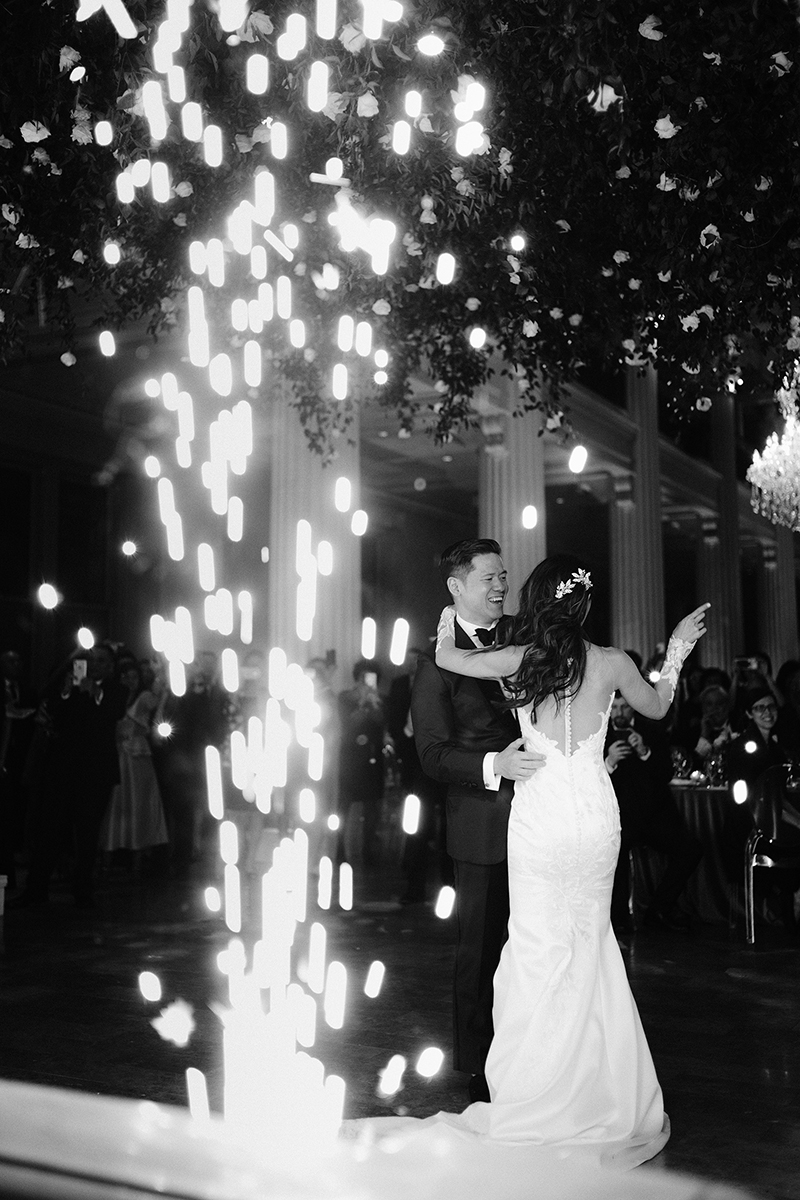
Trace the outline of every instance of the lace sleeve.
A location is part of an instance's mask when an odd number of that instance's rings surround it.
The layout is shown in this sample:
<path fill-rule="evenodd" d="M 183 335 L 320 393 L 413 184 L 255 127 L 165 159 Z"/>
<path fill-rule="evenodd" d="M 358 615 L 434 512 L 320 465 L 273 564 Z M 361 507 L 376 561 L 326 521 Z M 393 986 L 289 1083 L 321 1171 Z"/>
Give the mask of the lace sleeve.
<path fill-rule="evenodd" d="M 679 676 L 684 662 L 696 644 L 695 641 L 681 639 L 673 635 L 668 644 L 665 660 L 660 674 L 661 680 L 667 683 L 670 689 L 670 703 L 674 696 L 677 686 Z"/>
<path fill-rule="evenodd" d="M 442 649 L 447 638 L 454 646 L 455 642 L 455 608 L 452 604 L 444 608 L 440 616 L 437 629 L 436 648 L 437 653 Z"/>

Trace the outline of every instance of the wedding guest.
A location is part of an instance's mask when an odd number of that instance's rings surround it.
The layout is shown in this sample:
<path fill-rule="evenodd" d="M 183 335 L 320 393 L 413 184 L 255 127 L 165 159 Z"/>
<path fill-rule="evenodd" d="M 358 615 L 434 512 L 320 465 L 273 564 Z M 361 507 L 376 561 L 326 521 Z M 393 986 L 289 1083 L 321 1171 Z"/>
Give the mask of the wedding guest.
<path fill-rule="evenodd" d="M 621 828 L 621 845 L 613 886 L 611 910 L 613 924 L 621 931 L 630 931 L 632 923 L 628 907 L 630 884 L 629 850 L 636 847 L 646 846 L 661 852 L 667 859 L 665 870 L 651 897 L 644 916 L 644 925 L 651 928 L 687 929 L 690 922 L 674 907 L 702 857 L 702 847 L 686 828 L 669 787 L 672 771 L 671 755 L 665 736 L 656 724 L 636 715 L 625 699 L 618 692 L 613 699 L 605 749 L 604 760 L 619 804 Z"/>
<path fill-rule="evenodd" d="M 338 861 L 350 861 L 354 853 L 355 830 L 353 826 L 359 816 L 363 816 L 362 860 L 366 868 L 378 865 L 378 831 L 384 787 L 384 761 L 383 756 L 386 728 L 383 702 L 378 691 L 379 673 L 374 662 L 360 659 L 353 668 L 354 688 L 339 694 L 338 701 L 340 732 L 339 771 L 339 814 L 341 822 L 337 855 Z"/>
<path fill-rule="evenodd" d="M 166 844 L 168 840 L 162 801 L 153 765 L 150 738 L 153 717 L 160 703 L 154 691 L 144 685 L 142 668 L 133 660 L 121 664 L 120 681 L 127 694 L 127 708 L 117 727 L 117 741 L 120 765 L 120 781 L 114 789 L 101 840 L 102 848 L 109 852 L 120 850 L 133 852 L 135 869 L 139 867 L 142 853 Z"/>
<path fill-rule="evenodd" d="M 730 721 L 730 693 L 724 687 L 713 683 L 704 687 L 699 697 L 701 715 L 699 736 L 695 745 L 691 747 L 701 764 L 705 764 L 714 752 L 723 750 L 732 737 L 732 729 Z"/>
<path fill-rule="evenodd" d="M 35 704 L 32 693 L 23 682 L 21 656 L 13 650 L 7 650 L 0 657 L 0 672 L 4 694 L 4 705 L 0 719 L 0 874 L 6 875 L 9 889 L 16 888 L 16 854 L 24 848 L 26 819 L 28 808 L 28 791 L 25 779 L 25 766 L 34 731 Z"/>
<path fill-rule="evenodd" d="M 778 685 L 784 701 L 779 710 L 775 731 L 781 742 L 793 750 L 796 755 L 800 755 L 800 664 L 795 660 L 790 660 L 781 667 L 778 674 Z"/>
<path fill-rule="evenodd" d="M 59 693 L 48 697 L 46 715 L 50 730 L 49 755 L 39 808 L 35 818 L 31 863 L 25 889 L 15 902 L 20 906 L 39 904 L 47 901 L 52 875 L 65 847 L 74 845 L 73 893 L 78 907 L 94 906 L 93 879 L 100 829 L 115 785 L 120 779 L 115 727 L 125 712 L 126 694 L 114 677 L 115 659 L 111 646 L 100 642 L 83 657 L 76 657 Z"/>

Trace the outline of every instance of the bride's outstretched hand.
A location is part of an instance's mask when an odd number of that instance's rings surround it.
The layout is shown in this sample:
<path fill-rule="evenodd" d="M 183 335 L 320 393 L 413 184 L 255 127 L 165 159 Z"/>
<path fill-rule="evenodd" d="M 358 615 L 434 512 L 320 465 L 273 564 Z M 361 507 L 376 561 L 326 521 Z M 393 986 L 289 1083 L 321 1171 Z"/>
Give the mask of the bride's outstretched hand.
<path fill-rule="evenodd" d="M 706 612 L 710 607 L 710 603 L 704 603 L 686 616 L 676 625 L 672 637 L 688 642 L 695 642 L 706 633 L 705 620 Z"/>

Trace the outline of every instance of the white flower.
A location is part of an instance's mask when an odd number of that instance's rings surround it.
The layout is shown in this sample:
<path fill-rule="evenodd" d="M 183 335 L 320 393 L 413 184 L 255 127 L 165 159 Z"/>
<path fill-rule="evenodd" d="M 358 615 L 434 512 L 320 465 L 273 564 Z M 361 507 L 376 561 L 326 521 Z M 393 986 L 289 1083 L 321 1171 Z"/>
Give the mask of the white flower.
<path fill-rule="evenodd" d="M 187 181 L 182 181 L 175 185 L 175 194 L 180 197 L 187 197 L 193 194 L 193 185 Z"/>
<path fill-rule="evenodd" d="M 4 136 L 0 135 L 0 146 L 4 149 L 8 149 L 12 148 L 13 143 L 9 139 Z"/>
<path fill-rule="evenodd" d="M 567 233 L 571 231 L 571 225 L 565 219 L 560 219 L 554 223 L 560 228 L 562 233 Z"/>
<path fill-rule="evenodd" d="M 408 255 L 411 256 L 420 256 L 423 251 L 422 245 L 415 239 L 411 233 L 406 233 L 403 237 L 402 241 Z"/>
<path fill-rule="evenodd" d="M 72 260 L 79 264 L 83 264 L 86 260 L 86 256 L 82 250 L 79 249 L 74 252 L 72 256 Z"/>
<path fill-rule="evenodd" d="M 372 91 L 368 90 L 358 97 L 357 106 L 357 114 L 363 117 L 370 118 L 376 115 L 379 110 L 379 106 L 378 101 Z"/>
<path fill-rule="evenodd" d="M 437 219 L 435 215 L 431 209 L 425 209 L 420 216 L 420 223 L 429 224 L 436 223 Z"/>
<path fill-rule="evenodd" d="M 47 151 L 40 147 L 33 151 L 32 160 L 45 165 L 50 163 L 50 159 Z"/>
<path fill-rule="evenodd" d="M 658 278 L 660 281 L 665 283 L 670 281 L 672 274 L 671 269 L 662 272 L 658 272 Z"/>
<path fill-rule="evenodd" d="M 10 225 L 15 226 L 19 220 L 19 213 L 14 209 L 12 205 L 6 204 L 2 204 L 2 215 L 4 218 Z"/>
<path fill-rule="evenodd" d="M 710 61 L 711 65 L 717 66 L 721 65 L 721 57 L 719 53 L 713 52 L 703 52 L 703 57 Z"/>
<path fill-rule="evenodd" d="M 627 350 L 633 352 L 636 348 L 636 344 L 634 338 L 629 338 L 622 341 L 622 347 Z"/>
<path fill-rule="evenodd" d="M 433 133 L 433 126 L 428 116 L 422 116 L 418 123 L 418 128 L 425 133 Z"/>
<path fill-rule="evenodd" d="M 641 36 L 650 40 L 663 40 L 664 34 L 657 28 L 661 23 L 661 19 L 654 15 L 650 15 L 639 25 L 638 30 Z"/>
<path fill-rule="evenodd" d="M 546 419 L 546 428 L 548 431 L 552 431 L 560 427 L 562 420 L 562 414 L 553 414 Z"/>
<path fill-rule="evenodd" d="M 457 88 L 450 90 L 450 96 L 454 105 L 466 100 L 467 91 L 471 84 L 479 82 L 472 76 L 465 74 L 458 75 Z"/>
<path fill-rule="evenodd" d="M 696 310 L 698 314 L 702 314 L 708 317 L 709 320 L 714 319 L 715 311 L 712 306 L 706 304 L 701 306 Z"/>
<path fill-rule="evenodd" d="M 691 202 L 695 201 L 699 196 L 700 193 L 698 188 L 688 186 L 684 186 L 681 190 L 681 197 L 685 200 Z"/>
<path fill-rule="evenodd" d="M 718 279 L 719 275 L 719 271 L 715 269 L 708 275 L 709 281 L 714 282 Z"/>
<path fill-rule="evenodd" d="M 465 307 L 470 311 L 477 311 L 480 307 L 480 300 L 475 297 L 469 297 L 465 303 Z"/>
<path fill-rule="evenodd" d="M 658 182 L 657 187 L 658 189 L 666 192 L 677 189 L 678 181 L 673 177 L 667 176 L 667 173 L 662 173 Z"/>
<path fill-rule="evenodd" d="M 73 280 L 67 276 L 59 276 L 57 283 L 57 288 L 61 290 L 65 290 L 73 287 L 74 285 Z"/>
<path fill-rule="evenodd" d="M 377 315 L 383 316 L 388 314 L 391 310 L 391 306 L 387 300 L 383 299 L 378 299 L 372 306 L 372 311 Z"/>
<path fill-rule="evenodd" d="M 329 92 L 327 102 L 324 108 L 322 109 L 322 113 L 331 120 L 335 120 L 335 118 L 346 110 L 347 102 L 343 94 L 335 92 Z"/>
<path fill-rule="evenodd" d="M 500 175 L 506 178 L 512 173 L 514 169 L 511 160 L 511 151 L 504 147 L 500 149 L 498 157 L 498 168 Z"/>
<path fill-rule="evenodd" d="M 791 351 L 795 351 L 800 349 L 800 338 L 795 335 L 789 337 L 785 344 L 787 349 Z"/>
<path fill-rule="evenodd" d="M 715 171 L 714 175 L 709 177 L 707 181 L 706 188 L 712 188 L 722 179 L 722 175 L 719 171 Z"/>
<path fill-rule="evenodd" d="M 59 58 L 59 72 L 61 73 L 75 66 L 81 59 L 81 54 L 72 47 L 66 45 L 61 48 Z"/>
<path fill-rule="evenodd" d="M 612 268 L 604 267 L 601 270 L 601 274 L 605 277 L 611 277 L 614 273 Z"/>
<path fill-rule="evenodd" d="M 420 278 L 418 282 L 419 287 L 425 290 L 431 290 L 435 285 L 436 280 L 434 274 L 428 273 Z"/>
<path fill-rule="evenodd" d="M 256 126 L 251 132 L 250 136 L 253 144 L 262 143 L 267 143 L 271 141 L 271 130 L 268 124 L 264 123 Z"/>
<path fill-rule="evenodd" d="M 549 314 L 552 318 L 557 320 L 563 318 L 563 310 L 558 307 L 554 307 L 549 310 Z"/>
<path fill-rule="evenodd" d="M 512 273 L 509 277 L 509 281 L 514 285 L 518 285 L 521 281 L 520 275 L 516 273 Z"/>
<path fill-rule="evenodd" d="M 0 324 L 4 323 L 6 318 L 5 319 L 5 314 L 4 310 L 0 309 Z"/>
<path fill-rule="evenodd" d="M 522 330 L 524 336 L 530 338 L 535 337 L 539 331 L 539 327 L 537 323 L 527 318 L 523 323 Z"/>
<path fill-rule="evenodd" d="M 681 127 L 676 125 L 672 121 L 668 113 L 667 115 L 658 119 L 653 127 L 661 139 L 669 139 L 675 136 Z"/>
<path fill-rule="evenodd" d="M 631 175 L 631 169 L 626 165 L 622 165 L 615 173 L 616 177 L 620 179 L 628 179 Z"/>
<path fill-rule="evenodd" d="M 770 71 L 774 72 L 777 76 L 782 76 L 788 73 L 791 68 L 793 63 L 783 51 L 772 55 L 773 66 L 770 67 Z"/>
<path fill-rule="evenodd" d="M 574 313 L 568 319 L 570 325 L 577 328 L 581 323 L 583 319 L 582 314 Z"/>
<path fill-rule="evenodd" d="M 248 135 L 242 134 L 235 134 L 235 143 L 238 151 L 242 154 L 249 153 L 252 149 L 253 144 L 251 139 Z"/>
<path fill-rule="evenodd" d="M 629 289 L 635 291 L 640 289 L 641 285 L 641 280 L 637 278 L 630 278 L 628 281 L 628 285 Z"/>
<path fill-rule="evenodd" d="M 354 54 L 363 48 L 367 40 L 362 30 L 352 23 L 348 23 L 343 28 L 339 34 L 339 39 L 345 48 L 350 52 Z"/>
<path fill-rule="evenodd" d="M 621 101 L 622 97 L 616 93 L 615 89 L 610 85 L 602 82 L 597 88 L 589 92 L 586 98 L 588 102 L 595 111 L 600 113 L 605 112 L 615 103 Z"/>
<path fill-rule="evenodd" d="M 82 121 L 78 121 L 73 127 L 70 139 L 79 144 L 90 144 L 93 140 L 92 132 L 88 122 Z"/>
<path fill-rule="evenodd" d="M 755 221 L 755 215 L 752 209 L 742 214 L 743 218 L 746 222 L 751 223 Z"/>
<path fill-rule="evenodd" d="M 693 105 L 699 110 L 707 108 L 707 102 L 703 96 L 697 96 L 693 102 Z"/>
<path fill-rule="evenodd" d="M 463 179 L 456 184 L 456 191 L 460 194 L 466 197 L 471 197 L 475 195 L 475 187 L 473 183 L 467 179 Z"/>
<path fill-rule="evenodd" d="M 240 40 L 251 43 L 261 38 L 266 38 L 274 29 L 273 23 L 267 14 L 257 11 L 251 13 L 237 32 L 237 36 Z"/>
<path fill-rule="evenodd" d="M 695 312 L 694 312 L 680 318 L 680 322 L 684 331 L 688 332 L 696 330 L 699 326 L 700 322 L 699 318 Z"/>
<path fill-rule="evenodd" d="M 759 182 L 756 186 L 755 190 L 762 191 L 768 190 L 772 185 L 772 177 L 767 177 L 762 175 Z"/>
<path fill-rule="evenodd" d="M 627 251 L 619 250 L 614 253 L 613 258 L 617 264 L 621 264 L 626 262 L 630 260 L 630 255 Z"/>
<path fill-rule="evenodd" d="M 705 248 L 711 247 L 717 244 L 720 240 L 720 236 L 718 228 L 713 224 L 708 224 L 701 232 L 699 240 L 701 245 Z"/>
<path fill-rule="evenodd" d="M 50 132 L 47 127 L 40 123 L 35 121 L 26 121 L 20 128 L 20 132 L 22 137 L 25 142 L 32 143 L 38 142 L 43 140 L 50 136 Z"/>
<path fill-rule="evenodd" d="M 692 375 L 698 375 L 701 367 L 685 362 L 681 364 L 683 369 L 686 373 Z"/>
<path fill-rule="evenodd" d="M 51 162 L 50 165 L 50 174 L 58 176 L 62 174 L 62 169 L 55 164 Z"/>
<path fill-rule="evenodd" d="M 185 227 L 187 224 L 187 217 L 186 213 L 180 213 L 172 218 L 174 224 L 179 227 Z"/>
<path fill-rule="evenodd" d="M 195 1027 L 192 1007 L 185 1000 L 179 999 L 174 1001 L 161 1011 L 158 1017 L 149 1022 L 164 1040 L 173 1042 L 176 1046 L 184 1047 L 188 1044 Z"/>
<path fill-rule="evenodd" d="M 710 410 L 712 403 L 710 398 L 706 396 L 702 396 L 697 399 L 695 403 L 696 409 L 701 412 L 706 412 Z"/>
<path fill-rule="evenodd" d="M 70 367 L 75 364 L 77 360 L 74 354 L 68 351 L 60 355 L 60 360 L 64 366 Z"/>
<path fill-rule="evenodd" d="M 513 255 L 507 255 L 507 260 L 513 272 L 518 272 L 520 268 L 520 260 Z"/>
<path fill-rule="evenodd" d="M 20 233 L 17 238 L 15 244 L 19 247 L 24 249 L 35 248 L 39 246 L 38 242 L 32 235 Z"/>
<path fill-rule="evenodd" d="M 306 223 L 311 224 L 315 223 L 317 218 L 317 214 L 316 210 L 309 210 L 302 216 L 301 220 Z"/>

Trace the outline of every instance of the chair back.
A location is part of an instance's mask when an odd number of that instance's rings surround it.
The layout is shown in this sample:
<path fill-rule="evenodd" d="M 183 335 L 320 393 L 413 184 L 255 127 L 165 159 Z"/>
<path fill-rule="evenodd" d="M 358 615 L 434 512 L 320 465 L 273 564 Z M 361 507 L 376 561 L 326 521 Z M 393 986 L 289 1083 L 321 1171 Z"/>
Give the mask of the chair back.
<path fill-rule="evenodd" d="M 786 766 L 779 764 L 767 768 L 750 790 L 747 801 L 747 805 L 752 816 L 756 827 L 763 835 L 773 841 L 777 841 L 781 824 L 784 797 L 786 789 Z"/>

